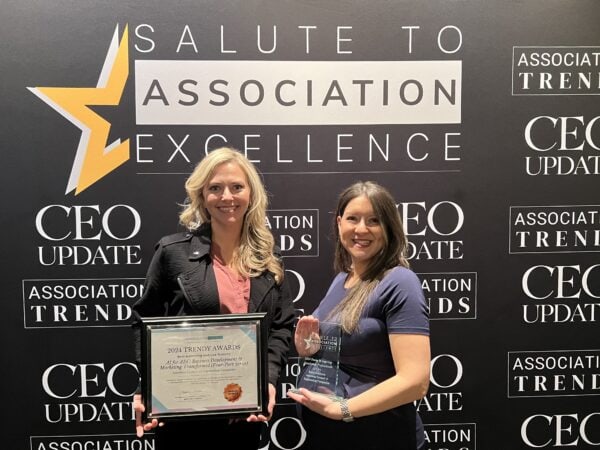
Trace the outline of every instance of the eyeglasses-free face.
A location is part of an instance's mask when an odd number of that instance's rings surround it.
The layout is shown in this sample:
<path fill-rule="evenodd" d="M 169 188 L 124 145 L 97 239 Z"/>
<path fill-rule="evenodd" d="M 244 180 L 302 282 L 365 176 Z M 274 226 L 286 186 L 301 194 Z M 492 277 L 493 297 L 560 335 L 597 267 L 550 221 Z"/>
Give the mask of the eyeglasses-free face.
<path fill-rule="evenodd" d="M 359 274 L 364 272 L 364 268 L 368 265 L 370 260 L 382 249 L 384 244 L 383 231 L 381 224 L 378 218 L 375 214 L 370 200 L 365 196 L 360 196 L 351 200 L 347 205 L 342 216 L 338 216 L 337 221 L 339 235 L 341 244 L 349 253 L 353 263 L 354 271 Z"/>
<path fill-rule="evenodd" d="M 205 206 L 211 218 L 211 222 L 213 226 L 228 227 L 234 225 L 242 226 L 244 216 L 250 204 L 251 190 L 245 173 L 236 163 L 228 162 L 217 166 L 212 176 L 202 190 Z"/>

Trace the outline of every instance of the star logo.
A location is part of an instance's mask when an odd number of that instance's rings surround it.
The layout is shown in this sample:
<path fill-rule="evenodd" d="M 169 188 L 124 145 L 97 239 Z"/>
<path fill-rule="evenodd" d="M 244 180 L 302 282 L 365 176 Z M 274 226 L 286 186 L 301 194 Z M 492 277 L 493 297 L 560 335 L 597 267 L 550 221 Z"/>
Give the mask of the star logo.
<path fill-rule="evenodd" d="M 27 88 L 81 130 L 81 135 L 65 194 L 75 190 L 75 196 L 80 193 L 130 159 L 129 139 L 122 142 L 118 138 L 108 145 L 108 141 L 111 124 L 88 106 L 118 106 L 129 74 L 128 39 L 128 29 L 126 25 L 120 43 L 117 25 L 110 45 L 96 87 L 85 88 L 69 87 L 33 87 Z"/>
<path fill-rule="evenodd" d="M 312 343 L 312 339 L 310 338 L 306 338 L 308 339 L 303 339 L 305 343 L 305 349 L 309 349 Z"/>

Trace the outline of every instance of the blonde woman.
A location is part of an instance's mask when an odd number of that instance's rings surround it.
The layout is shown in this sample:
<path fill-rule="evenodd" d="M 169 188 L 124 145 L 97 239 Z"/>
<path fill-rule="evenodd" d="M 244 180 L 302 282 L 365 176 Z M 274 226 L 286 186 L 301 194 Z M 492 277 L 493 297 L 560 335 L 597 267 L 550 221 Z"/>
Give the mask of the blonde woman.
<path fill-rule="evenodd" d="M 142 436 L 145 431 L 154 431 L 158 449 L 186 448 L 200 437 L 206 442 L 226 442 L 235 449 L 257 449 L 259 445 L 261 422 L 269 419 L 275 404 L 275 390 L 282 367 L 286 364 L 294 320 L 293 307 L 282 264 L 270 230 L 266 226 L 267 196 L 259 175 L 251 162 L 234 148 L 223 147 L 212 151 L 199 163 L 184 185 L 189 200 L 178 218 L 189 231 L 163 237 L 158 243 L 147 273 L 143 295 L 133 308 L 138 364 L 141 357 L 139 321 L 141 317 L 198 315 L 267 312 L 268 346 L 268 375 L 269 389 L 268 416 L 250 415 L 246 420 L 208 419 L 165 422 L 158 423 L 156 419 L 142 424 L 143 398 L 138 392 L 134 397 L 137 436 Z"/>

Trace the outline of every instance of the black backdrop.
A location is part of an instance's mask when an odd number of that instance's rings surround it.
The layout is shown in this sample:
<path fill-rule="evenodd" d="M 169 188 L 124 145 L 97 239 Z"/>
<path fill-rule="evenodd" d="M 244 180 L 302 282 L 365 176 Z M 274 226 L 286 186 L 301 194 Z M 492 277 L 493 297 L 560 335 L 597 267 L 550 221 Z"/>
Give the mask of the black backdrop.
<path fill-rule="evenodd" d="M 600 139 L 597 100 L 600 93 L 600 5 L 595 0 L 464 1 L 242 1 L 121 2 L 4 0 L 0 22 L 2 80 L 3 229 L 2 362 L 1 400 L 2 449 L 154 449 L 153 438 L 135 439 L 130 400 L 138 376 L 133 368 L 129 308 L 138 296 L 155 241 L 161 236 L 178 230 L 177 213 L 184 198 L 183 181 L 206 150 L 228 142 L 255 160 L 271 196 L 269 222 L 285 252 L 286 267 L 297 292 L 295 304 L 299 315 L 314 309 L 332 278 L 331 210 L 341 189 L 355 180 L 372 179 L 388 187 L 397 199 L 411 243 L 411 263 L 430 299 L 433 362 L 430 393 L 418 406 L 424 420 L 430 449 L 594 448 L 600 445 L 598 318 L 600 291 L 600 204 L 598 193 Z M 285 389 L 293 384 L 296 360 L 292 358 L 282 381 L 276 414 L 262 448 L 288 450 L 300 448 L 304 437 Z M 101 136 L 102 125 L 112 125 L 107 136 Z M 113 153 L 103 150 L 119 138 Z"/>

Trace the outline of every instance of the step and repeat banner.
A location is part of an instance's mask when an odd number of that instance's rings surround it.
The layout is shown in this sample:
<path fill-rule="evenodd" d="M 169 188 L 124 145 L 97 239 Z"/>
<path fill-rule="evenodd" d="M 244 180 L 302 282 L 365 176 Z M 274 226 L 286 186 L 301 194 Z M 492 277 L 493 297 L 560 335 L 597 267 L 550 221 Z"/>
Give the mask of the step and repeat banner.
<path fill-rule="evenodd" d="M 356 180 L 376 180 L 394 193 L 410 242 L 409 259 L 420 278 L 431 310 L 432 355 L 430 391 L 417 405 L 425 423 L 428 450 L 496 450 L 600 447 L 600 254 L 600 3 L 594 0 L 282 1 L 278 0 L 145 2 L 126 0 L 116 2 L 11 0 L 3 2 L 1 17 L 3 204 L 2 308 L 1 448 L 16 450 L 157 450 L 152 433 L 136 439 L 131 399 L 139 377 L 132 358 L 131 307 L 143 292 L 143 278 L 158 238 L 181 229 L 176 219 L 185 195 L 183 184 L 195 165 L 209 150 L 229 144 L 256 163 L 271 197 L 267 221 L 281 246 L 298 316 L 312 312 L 333 278 L 331 226 L 337 194 Z M 293 353 L 280 381 L 275 418 L 265 426 L 262 450 L 300 450 L 306 435 L 285 392 L 293 386 L 299 362 Z"/>

